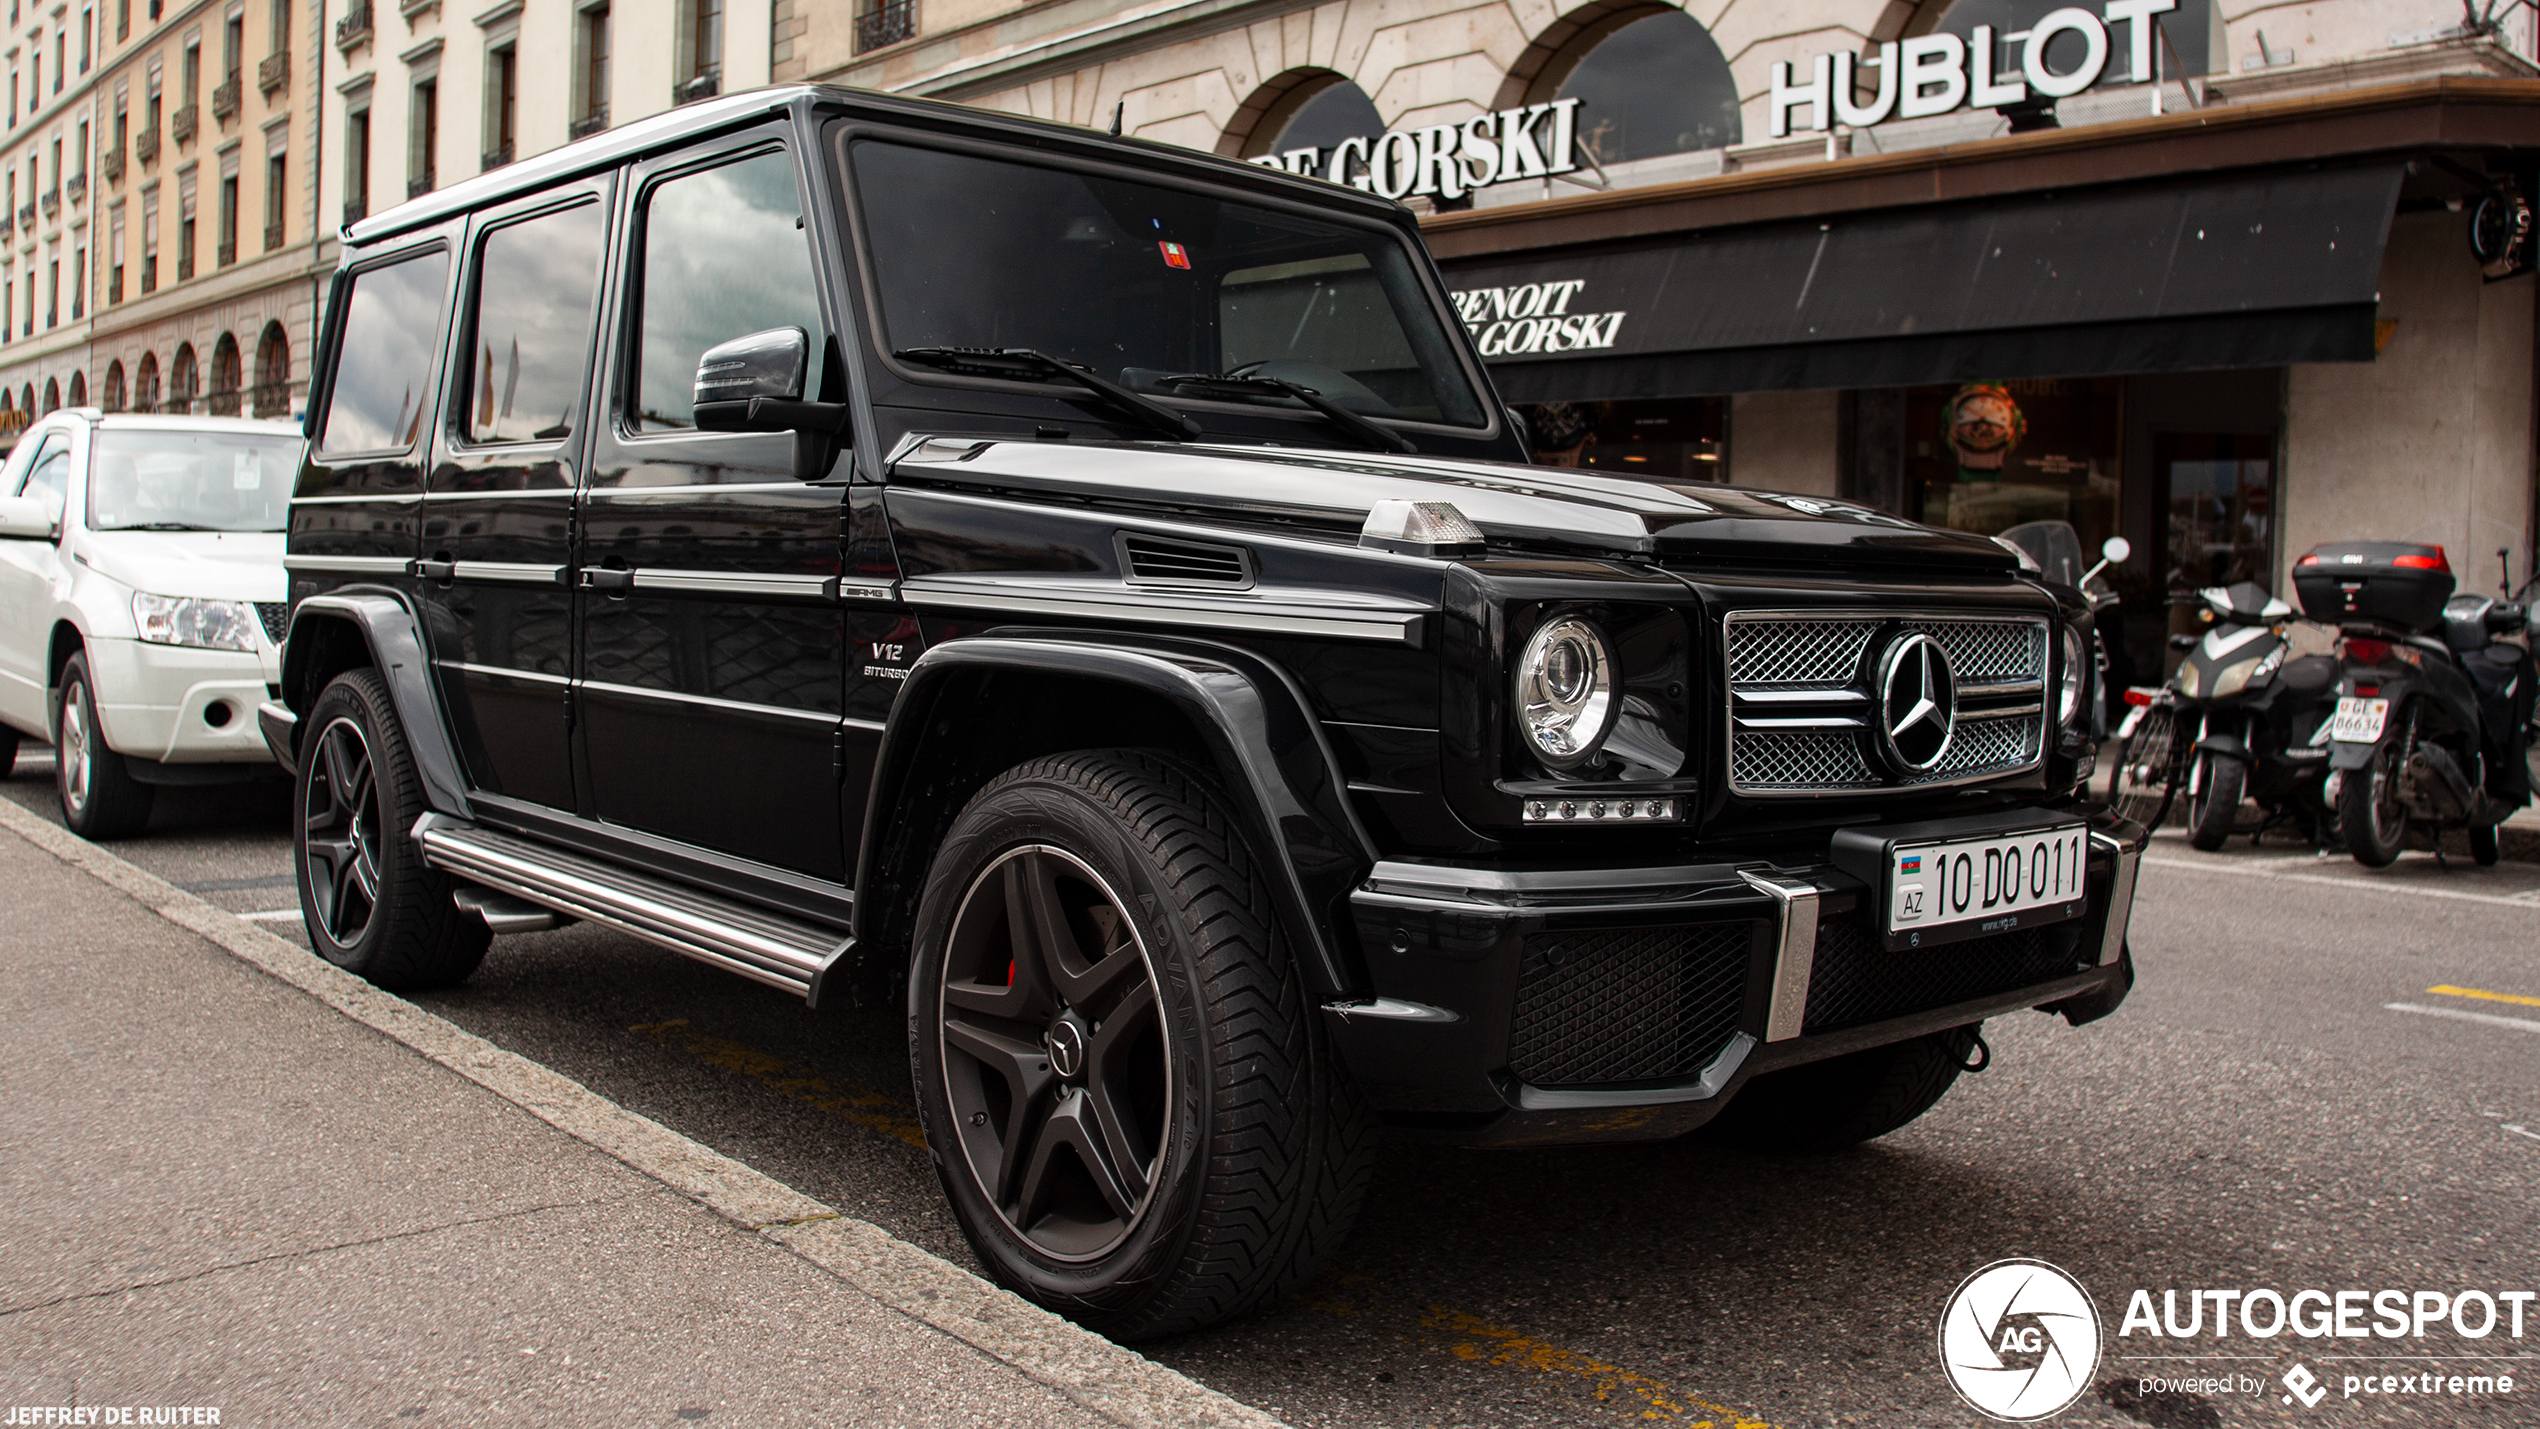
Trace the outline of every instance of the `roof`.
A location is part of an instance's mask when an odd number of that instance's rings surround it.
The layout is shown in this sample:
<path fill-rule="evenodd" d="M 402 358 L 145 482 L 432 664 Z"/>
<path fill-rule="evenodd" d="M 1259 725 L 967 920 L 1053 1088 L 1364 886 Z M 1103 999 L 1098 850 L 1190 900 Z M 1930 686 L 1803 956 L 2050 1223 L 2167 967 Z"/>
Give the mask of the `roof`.
<path fill-rule="evenodd" d="M 1358 209 L 1370 215 L 1401 221 L 1410 211 L 1371 193 L 1159 141 L 1106 135 L 1094 130 L 957 104 L 828 86 L 796 85 L 760 89 L 681 106 L 479 175 L 419 197 L 346 228 L 347 247 L 365 245 L 560 182 L 788 111 L 799 103 L 856 110 L 922 127 L 960 129 L 1041 147 L 1062 147 L 1089 156 L 1101 154 L 1149 167 L 1160 165 L 1208 171 L 1215 180 L 1278 192 L 1290 199 Z"/>

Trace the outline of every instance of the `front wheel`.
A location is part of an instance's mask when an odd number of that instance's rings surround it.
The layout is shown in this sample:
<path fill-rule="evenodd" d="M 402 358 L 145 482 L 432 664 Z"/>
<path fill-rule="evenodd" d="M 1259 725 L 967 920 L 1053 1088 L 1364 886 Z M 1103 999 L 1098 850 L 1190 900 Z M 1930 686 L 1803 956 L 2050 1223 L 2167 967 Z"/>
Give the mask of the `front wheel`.
<path fill-rule="evenodd" d="M 1142 751 L 1095 751 L 1032 760 L 990 783 L 957 818 L 931 868 L 919 910 L 908 1019 L 913 1079 L 930 1154 L 967 1240 L 999 1282 L 1106 1335 L 1130 1340 L 1194 1329 L 1246 1311 L 1305 1281 L 1346 1235 L 1366 1188 L 1373 1153 L 1372 1118 L 1332 1052 L 1264 876 L 1224 804 L 1190 769 Z"/>
<path fill-rule="evenodd" d="M 1838 1150 L 1897 1131 L 1933 1107 L 1967 1067 L 1967 1054 L 1977 1046 L 1979 1023 L 1757 1076 L 1699 1134 L 1747 1150 L 1785 1154 L 1813 1154 Z"/>
<path fill-rule="evenodd" d="M 2239 760 L 2228 755 L 2208 752 L 2199 756 L 2200 768 L 2196 794 L 2191 799 L 2190 846 L 2202 851 L 2219 850 L 2232 833 L 2245 790 L 2247 767 Z"/>
<path fill-rule="evenodd" d="M 84 653 L 72 656 L 61 673 L 56 714 L 56 789 L 65 824 L 73 833 L 90 840 L 116 839 L 140 833 L 146 827 L 154 804 L 154 788 L 132 778 L 124 757 L 107 746 L 97 712 L 93 678 Z"/>
<path fill-rule="evenodd" d="M 2122 743 L 2109 777 L 2108 802 L 2119 816 L 2155 830 L 2166 816 L 2175 793 L 2179 761 L 2178 722 L 2171 706 L 2157 703 L 2145 710 L 2135 729 Z"/>
<path fill-rule="evenodd" d="M 424 864 L 407 832 L 425 810 L 419 781 L 386 684 L 376 671 L 364 667 L 339 676 L 325 688 L 309 713 L 295 786 L 296 866 L 304 923 L 315 951 L 332 963 L 387 989 L 401 991 L 452 985 L 474 973 L 491 937 L 483 921 L 456 908 L 450 878 Z"/>
<path fill-rule="evenodd" d="M 2395 861 L 2407 838 L 2409 816 L 2399 794 L 2404 742 L 2395 731 L 2374 748 L 2366 766 L 2346 771 L 2340 783 L 2337 810 L 2340 827 L 2351 856 L 2366 867 L 2385 867 Z"/>

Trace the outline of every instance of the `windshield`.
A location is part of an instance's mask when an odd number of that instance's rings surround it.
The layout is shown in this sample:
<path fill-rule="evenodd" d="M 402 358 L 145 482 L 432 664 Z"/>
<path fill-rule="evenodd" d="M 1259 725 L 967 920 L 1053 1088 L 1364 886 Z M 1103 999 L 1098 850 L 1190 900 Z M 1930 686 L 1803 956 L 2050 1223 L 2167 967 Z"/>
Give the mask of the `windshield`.
<path fill-rule="evenodd" d="M 1464 426 L 1483 426 L 1483 410 L 1399 234 L 1142 182 L 878 141 L 860 141 L 850 153 L 889 348 L 1028 348 L 1085 367 L 1134 390 L 1172 394 L 1168 377 L 1191 374 L 1269 378 L 1309 387 L 1338 405 L 1369 416 Z M 1298 404 L 1273 392 L 1246 397 L 1292 408 Z"/>
<path fill-rule="evenodd" d="M 109 428 L 97 432 L 88 501 L 89 529 L 248 532 L 280 532 L 286 529 L 287 505 L 300 460 L 302 439 L 284 429 L 269 435 L 242 431 L 120 430 Z"/>

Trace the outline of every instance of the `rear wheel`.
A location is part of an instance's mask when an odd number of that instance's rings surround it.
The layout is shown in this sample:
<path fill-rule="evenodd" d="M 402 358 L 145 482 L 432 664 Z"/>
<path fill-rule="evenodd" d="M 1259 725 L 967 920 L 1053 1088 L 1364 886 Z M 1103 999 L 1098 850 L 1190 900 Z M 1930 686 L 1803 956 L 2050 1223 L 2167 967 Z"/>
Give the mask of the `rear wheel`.
<path fill-rule="evenodd" d="M 2400 796 L 2400 779 L 2407 742 L 2404 726 L 2375 746 L 2365 767 L 2346 770 L 2340 784 L 2337 809 L 2340 827 L 2351 856 L 2360 864 L 2370 867 L 2386 867 L 2397 859 L 2408 834 L 2409 816 Z"/>
<path fill-rule="evenodd" d="M 1891 1133 L 1929 1111 L 1956 1081 L 1977 1041 L 1978 1023 L 1756 1077 L 1701 1132 L 1709 1138 L 1749 1150 L 1786 1154 L 1808 1154 L 1834 1151 Z"/>
<path fill-rule="evenodd" d="M 2237 814 L 2244 795 L 2247 771 L 2242 761 L 2225 754 L 2207 752 L 2199 755 L 2200 775 L 2191 803 L 2190 845 L 2205 852 L 2220 849 L 2234 830 Z"/>
<path fill-rule="evenodd" d="M 2155 829 L 2166 816 L 2175 793 L 2178 769 L 2178 725 L 2174 710 L 2163 703 L 2146 708 L 2133 733 L 2122 743 L 2109 777 L 2108 802 L 2119 816 Z"/>
<path fill-rule="evenodd" d="M 420 784 L 385 683 L 375 670 L 358 669 L 335 678 L 309 712 L 295 783 L 296 867 L 305 927 L 318 954 L 381 987 L 403 991 L 463 982 L 480 964 L 491 936 L 482 920 L 455 907 L 451 879 L 424 864 L 406 832 L 425 810 Z"/>
<path fill-rule="evenodd" d="M 154 788 L 132 778 L 124 757 L 107 746 L 97 714 L 93 681 L 84 653 L 72 656 L 61 674 L 56 715 L 56 790 L 66 827 L 83 838 L 103 841 L 138 834 L 146 827 L 154 802 Z"/>
<path fill-rule="evenodd" d="M 909 1006 L 910 1055 L 928 1148 L 970 1245 L 1000 1283 L 1114 1338 L 1144 1338 L 1196 1328 L 1241 1313 L 1305 1281 L 1348 1233 L 1373 1164 L 1373 1120 L 1333 1054 L 1265 879 L 1223 803 L 1191 770 L 1145 752 L 1093 751 L 1034 760 L 997 779 L 963 810 L 938 853 L 921 902 Z"/>

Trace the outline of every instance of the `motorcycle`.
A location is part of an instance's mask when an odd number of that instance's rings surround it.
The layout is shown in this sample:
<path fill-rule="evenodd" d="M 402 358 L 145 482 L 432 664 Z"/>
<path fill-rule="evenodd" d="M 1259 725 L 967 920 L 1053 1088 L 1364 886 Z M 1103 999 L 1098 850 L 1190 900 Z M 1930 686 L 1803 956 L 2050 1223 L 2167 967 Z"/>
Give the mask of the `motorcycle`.
<path fill-rule="evenodd" d="M 2293 656 L 2290 634 L 2295 608 L 2253 582 L 2201 589 L 2194 598 L 2208 631 L 2173 637 L 2173 645 L 2188 652 L 2168 686 L 2178 720 L 2193 732 L 2179 755 L 2184 768 L 2190 845 L 2202 851 L 2216 850 L 2236 832 L 2258 836 L 2284 822 L 2296 823 L 2313 843 L 2329 838 L 2335 818 L 2323 791 L 2331 759 L 2329 733 L 2339 676 L 2339 661 L 2328 655 Z M 2254 828 L 2238 822 L 2243 801 L 2254 802 L 2264 813 Z"/>
<path fill-rule="evenodd" d="M 2334 802 L 2349 853 L 2365 867 L 2387 866 L 2408 846 L 2439 849 L 2442 832 L 2463 830 L 2475 862 L 2492 866 L 2500 856 L 2499 824 L 2531 799 L 2534 780 L 2534 693 L 2540 678 L 2530 646 L 2534 586 L 2508 600 L 2453 594 L 2454 578 L 2442 547 L 2383 542 L 2325 544 L 2300 559 L 2294 571 L 2306 612 L 2340 625 L 2343 674 L 2331 726 Z"/>

